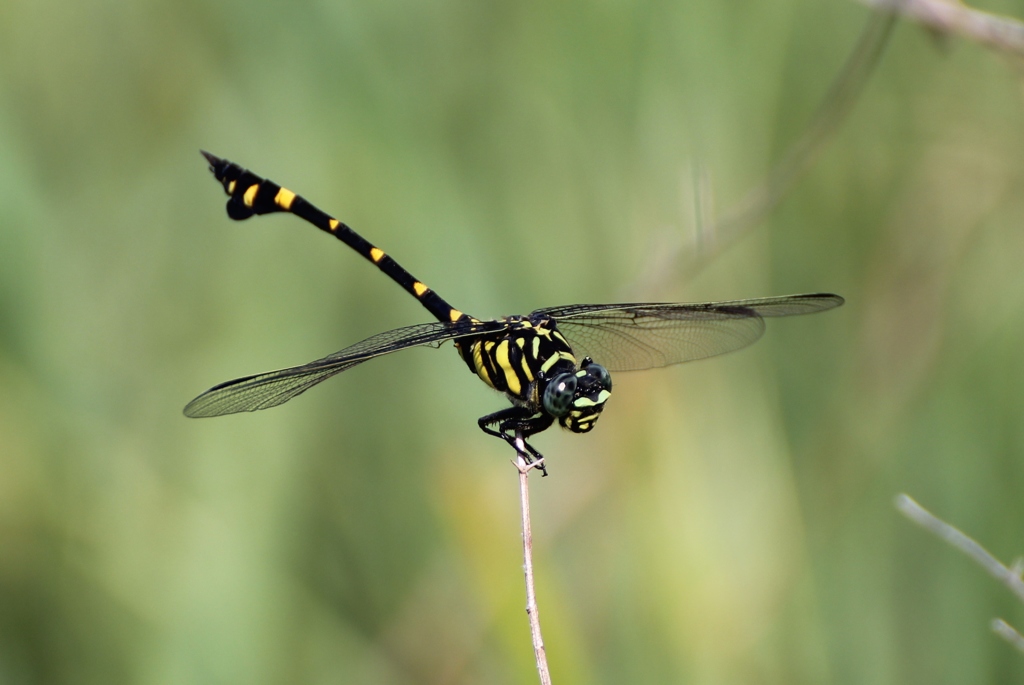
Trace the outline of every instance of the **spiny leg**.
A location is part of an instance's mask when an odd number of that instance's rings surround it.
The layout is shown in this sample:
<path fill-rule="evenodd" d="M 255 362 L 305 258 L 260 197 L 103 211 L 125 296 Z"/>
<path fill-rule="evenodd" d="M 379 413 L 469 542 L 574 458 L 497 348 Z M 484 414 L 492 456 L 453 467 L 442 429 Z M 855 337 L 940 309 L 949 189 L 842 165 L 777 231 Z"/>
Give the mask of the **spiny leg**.
<path fill-rule="evenodd" d="M 525 440 L 529 436 L 543 431 L 550 427 L 555 419 L 543 413 L 532 413 L 525 408 L 513 406 L 485 416 L 478 419 L 478 424 L 485 433 L 502 439 L 519 452 L 516 443 L 516 432 L 520 433 L 525 439 L 521 442 L 528 452 L 527 457 L 528 463 L 537 463 L 537 467 L 544 476 L 548 475 L 543 460 L 543 456 Z M 497 425 L 499 429 L 493 430 L 492 425 Z"/>

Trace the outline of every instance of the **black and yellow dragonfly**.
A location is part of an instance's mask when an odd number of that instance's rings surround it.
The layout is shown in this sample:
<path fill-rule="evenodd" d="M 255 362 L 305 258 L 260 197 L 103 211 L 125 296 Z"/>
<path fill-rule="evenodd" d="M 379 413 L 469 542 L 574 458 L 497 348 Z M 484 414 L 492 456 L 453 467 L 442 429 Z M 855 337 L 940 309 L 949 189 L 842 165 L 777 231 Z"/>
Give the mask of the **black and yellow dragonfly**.
<path fill-rule="evenodd" d="M 709 357 L 744 348 L 764 334 L 764 318 L 808 314 L 831 309 L 844 303 L 841 296 L 822 293 L 696 304 L 637 303 L 571 305 L 539 309 L 527 315 L 516 315 L 482 321 L 457 310 L 386 254 L 347 226 L 289 190 L 204 151 L 212 172 L 228 194 L 227 213 L 234 221 L 275 212 L 290 212 L 341 240 L 380 269 L 414 297 L 438 320 L 380 333 L 323 358 L 302 365 L 231 380 L 214 387 L 195 398 L 183 409 L 187 417 L 209 417 L 276 407 L 329 378 L 370 359 L 410 347 L 434 346 L 451 339 L 466 365 L 490 387 L 504 393 L 513 406 L 479 418 L 480 429 L 515 446 L 517 433 L 534 461 L 544 471 L 542 456 L 524 439 L 558 424 L 575 433 L 586 433 L 593 428 L 612 392 L 611 371 L 631 371 L 665 366 Z"/>

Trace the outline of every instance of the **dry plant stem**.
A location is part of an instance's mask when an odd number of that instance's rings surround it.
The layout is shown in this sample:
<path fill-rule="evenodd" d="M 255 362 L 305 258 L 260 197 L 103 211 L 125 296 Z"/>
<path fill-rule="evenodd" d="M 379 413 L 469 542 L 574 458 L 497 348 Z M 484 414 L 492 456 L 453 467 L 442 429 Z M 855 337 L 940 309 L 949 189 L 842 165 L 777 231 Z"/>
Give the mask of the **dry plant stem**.
<path fill-rule="evenodd" d="M 896 500 L 896 506 L 905 516 L 950 544 L 973 559 L 991 575 L 1008 587 L 1020 600 L 1024 603 L 1024 581 L 975 541 L 954 527 L 946 523 L 929 512 L 906 494 L 900 494 Z"/>
<path fill-rule="evenodd" d="M 519 473 L 522 516 L 522 525 L 524 552 L 524 566 L 527 600 L 526 610 L 530 621 L 531 634 L 538 673 L 542 685 L 552 685 L 540 626 L 535 590 L 532 555 L 532 533 L 530 519 L 529 493 L 528 482 L 529 472 L 537 466 L 538 462 L 529 463 L 522 435 L 517 431 L 516 438 L 517 459 L 515 463 Z"/>
<path fill-rule="evenodd" d="M 897 509 L 906 517 L 970 557 L 989 573 L 1012 591 L 1024 603 L 1024 583 L 1016 566 L 1012 569 L 1004 565 L 978 543 L 959 530 L 933 515 L 906 494 L 900 494 L 895 501 Z M 993 632 L 1024 653 L 1024 638 L 1011 626 L 1002 619 L 994 619 L 991 625 Z"/>
<path fill-rule="evenodd" d="M 992 630 L 998 635 L 1021 652 L 1024 653 L 1024 638 L 1011 626 L 1002 619 L 997 618 L 992 621 L 991 626 Z"/>
<path fill-rule="evenodd" d="M 957 35 L 994 49 L 1018 56 L 1024 56 L 1024 23 L 1016 19 L 984 12 L 970 7 L 958 1 L 946 0 L 857 0 L 863 4 L 876 9 L 900 14 L 936 31 L 946 34 Z"/>
<path fill-rule="evenodd" d="M 735 205 L 716 218 L 710 205 L 711 182 L 704 172 L 700 176 L 695 193 L 699 209 L 696 218 L 696 240 L 676 248 L 660 267 L 645 274 L 631 288 L 630 297 L 646 297 L 666 282 L 675 282 L 681 270 L 692 275 L 753 228 L 779 205 L 804 173 L 811 167 L 845 121 L 862 93 L 891 36 L 896 17 L 890 13 L 877 13 L 869 18 L 856 44 L 830 85 L 816 112 L 797 140 L 793 142 L 763 180 L 753 188 Z"/>
<path fill-rule="evenodd" d="M 792 144 L 762 183 L 750 191 L 744 199 L 720 217 L 713 228 L 719 239 L 729 243 L 772 211 L 794 186 L 796 182 L 813 164 L 845 120 L 860 96 L 890 37 L 895 22 L 892 14 L 880 13 L 870 18 L 861 33 L 856 45 L 831 84 L 817 111 L 799 138 Z"/>

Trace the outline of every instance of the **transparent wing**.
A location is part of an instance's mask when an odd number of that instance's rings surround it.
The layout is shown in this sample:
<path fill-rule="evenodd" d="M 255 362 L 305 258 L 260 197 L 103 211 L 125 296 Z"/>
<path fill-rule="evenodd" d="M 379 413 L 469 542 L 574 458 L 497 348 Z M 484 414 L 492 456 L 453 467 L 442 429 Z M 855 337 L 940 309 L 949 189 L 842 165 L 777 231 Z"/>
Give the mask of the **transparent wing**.
<path fill-rule="evenodd" d="M 572 305 L 538 310 L 533 313 L 553 316 L 559 329 L 572 346 L 578 358 L 588 355 L 611 371 L 640 370 L 706 358 L 740 349 L 756 341 L 764 332 L 764 318 L 808 314 L 828 310 L 843 304 L 843 297 L 831 294 L 805 294 L 779 297 L 695 304 L 669 304 L 647 303 L 596 305 Z"/>
<path fill-rule="evenodd" d="M 195 418 L 219 416 L 227 414 L 265 409 L 282 404 L 328 378 L 375 357 L 415 346 L 438 346 L 444 341 L 503 329 L 507 325 L 500 321 L 475 322 L 463 321 L 454 323 L 436 322 L 415 325 L 380 333 L 324 358 L 302 365 L 240 378 L 219 384 L 195 398 L 184 409 L 184 415 Z"/>

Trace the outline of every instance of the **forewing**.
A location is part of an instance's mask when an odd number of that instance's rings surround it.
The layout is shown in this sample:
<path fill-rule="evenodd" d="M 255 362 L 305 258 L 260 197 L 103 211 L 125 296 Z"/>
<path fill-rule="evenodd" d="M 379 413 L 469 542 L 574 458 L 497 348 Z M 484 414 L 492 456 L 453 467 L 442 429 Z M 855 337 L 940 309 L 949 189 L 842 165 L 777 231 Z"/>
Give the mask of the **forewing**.
<path fill-rule="evenodd" d="M 411 347 L 431 345 L 437 347 L 444 341 L 500 329 L 505 325 L 499 321 L 481 322 L 462 321 L 454 323 L 436 322 L 415 325 L 380 333 L 324 358 L 302 365 L 236 379 L 217 385 L 194 399 L 184 409 L 185 416 L 194 418 L 218 416 L 227 414 L 265 409 L 282 404 L 328 378 L 375 357 Z"/>
<path fill-rule="evenodd" d="M 834 308 L 844 303 L 841 297 L 828 293 L 790 296 L 698 304 L 672 304 L 650 303 L 596 305 L 572 305 L 539 310 L 534 314 L 544 314 L 555 318 L 559 329 L 571 344 L 577 357 L 589 356 L 612 371 L 640 370 L 706 358 L 740 349 L 756 341 L 764 332 L 764 318 L 808 314 Z"/>

